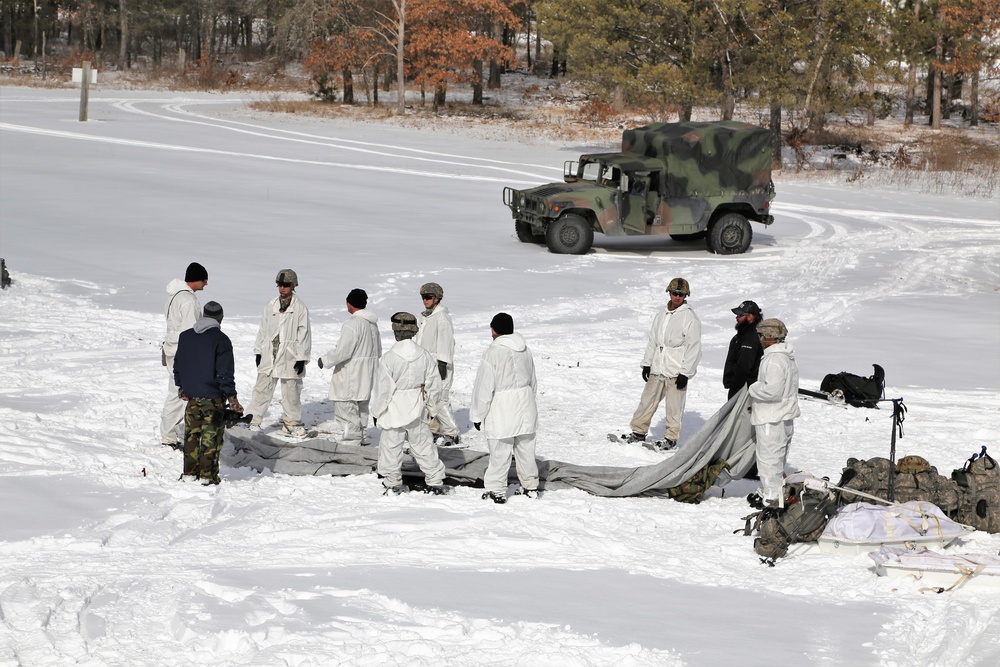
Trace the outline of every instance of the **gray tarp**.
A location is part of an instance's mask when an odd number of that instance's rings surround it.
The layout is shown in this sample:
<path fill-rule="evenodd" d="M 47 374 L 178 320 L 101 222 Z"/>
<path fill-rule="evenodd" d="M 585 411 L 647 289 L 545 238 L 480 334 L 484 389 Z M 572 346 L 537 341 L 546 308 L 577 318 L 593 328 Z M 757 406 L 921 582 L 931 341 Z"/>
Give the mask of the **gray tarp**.
<path fill-rule="evenodd" d="M 679 486 L 712 461 L 724 460 L 728 462 L 727 469 L 715 484 L 721 486 L 730 480 L 744 477 L 756 461 L 749 415 L 749 398 L 745 389 L 706 421 L 703 427 L 663 461 L 654 465 L 634 467 L 586 466 L 554 461 L 538 461 L 542 489 L 578 488 L 599 496 L 616 497 L 639 496 L 665 496 L 670 488 Z M 367 474 L 374 471 L 378 454 L 377 447 L 344 445 L 327 439 L 315 438 L 292 443 L 242 429 L 226 431 L 227 446 L 223 451 L 223 462 L 234 467 L 249 467 L 259 471 L 266 469 L 276 473 L 295 475 L 334 475 Z M 448 482 L 481 486 L 488 460 L 487 452 L 439 448 L 438 452 L 446 467 Z M 409 478 L 421 476 L 414 460 L 408 456 L 404 459 L 403 474 Z M 513 466 L 510 472 L 510 481 L 517 481 Z"/>

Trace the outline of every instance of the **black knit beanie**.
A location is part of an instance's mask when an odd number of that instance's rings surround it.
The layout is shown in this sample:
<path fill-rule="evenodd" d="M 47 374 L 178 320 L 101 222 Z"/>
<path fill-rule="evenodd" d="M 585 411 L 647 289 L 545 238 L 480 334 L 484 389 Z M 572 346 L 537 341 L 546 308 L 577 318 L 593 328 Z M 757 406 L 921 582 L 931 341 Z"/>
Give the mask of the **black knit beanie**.
<path fill-rule="evenodd" d="M 514 333 L 514 325 L 512 317 L 508 314 L 502 312 L 495 315 L 490 324 L 492 330 L 496 332 L 499 335 L 508 335 Z"/>
<path fill-rule="evenodd" d="M 193 262 L 187 267 L 184 280 L 187 282 L 208 281 L 208 274 L 206 269 L 200 264 L 196 262 Z"/>
<path fill-rule="evenodd" d="M 368 300 L 368 294 L 362 289 L 356 288 L 351 290 L 347 296 L 346 301 L 355 308 L 362 309 L 366 308 Z"/>

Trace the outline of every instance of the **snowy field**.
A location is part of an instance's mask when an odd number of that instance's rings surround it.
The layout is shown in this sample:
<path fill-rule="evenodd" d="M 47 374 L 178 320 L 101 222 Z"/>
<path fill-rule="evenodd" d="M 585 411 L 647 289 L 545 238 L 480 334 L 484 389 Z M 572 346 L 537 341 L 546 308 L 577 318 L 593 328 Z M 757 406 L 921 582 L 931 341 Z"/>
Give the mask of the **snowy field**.
<path fill-rule="evenodd" d="M 166 284 L 194 260 L 206 265 L 210 278 L 199 299 L 221 301 L 237 357 L 237 383 L 245 406 L 254 380 L 253 338 L 279 268 L 296 269 L 300 296 L 311 309 L 315 358 L 336 344 L 349 289 L 365 288 L 389 345 L 388 316 L 398 310 L 420 311 L 418 287 L 428 280 L 442 283 L 458 340 L 453 406 L 465 440 L 478 450 L 486 443 L 467 420 L 471 387 L 494 312 L 508 311 L 534 352 L 539 384 L 539 456 L 579 464 L 632 466 L 655 463 L 665 455 L 607 441 L 606 433 L 625 431 L 641 390 L 639 363 L 650 324 L 670 278 L 685 276 L 704 329 L 704 358 L 689 391 L 682 442 L 725 401 L 721 369 L 734 321 L 729 309 L 748 297 L 788 325 L 804 387 L 817 389 L 824 374 L 845 370 L 868 376 L 874 362 L 885 367 L 889 397 L 903 397 L 909 410 L 898 452 L 923 455 L 947 475 L 984 444 L 1000 455 L 1000 206 L 997 202 L 777 179 L 774 226 L 755 225 L 751 252 L 734 258 L 709 255 L 701 243 L 601 238 L 588 256 L 558 256 L 517 241 L 500 190 L 559 179 L 563 161 L 599 147 L 538 145 L 484 138 L 477 128 L 433 130 L 251 113 L 236 96 L 92 91 L 89 123 L 77 122 L 78 97 L 71 91 L 0 88 L 0 248 L 16 283 L 0 295 L 0 665 L 708 665 L 995 665 L 1000 663 L 1000 598 L 994 589 L 928 593 L 916 582 L 877 577 L 868 556 L 797 555 L 765 568 L 740 530 L 753 483 L 742 481 L 694 506 L 661 499 L 604 499 L 569 490 L 495 506 L 467 487 L 448 497 L 384 497 L 375 474 L 347 478 L 279 476 L 223 466 L 219 488 L 180 483 L 181 454 L 159 446 L 158 419 L 167 381 L 159 357 Z M 837 478 L 848 457 L 888 456 L 892 411 L 847 409 L 803 401 L 789 467 Z M 307 425 L 329 418 L 328 375 L 312 362 L 303 389 Z M 1000 536 L 976 532 L 951 551 L 996 554 Z M 651 434 L 663 435 L 662 411 Z M 280 416 L 275 402 L 264 424 Z"/>

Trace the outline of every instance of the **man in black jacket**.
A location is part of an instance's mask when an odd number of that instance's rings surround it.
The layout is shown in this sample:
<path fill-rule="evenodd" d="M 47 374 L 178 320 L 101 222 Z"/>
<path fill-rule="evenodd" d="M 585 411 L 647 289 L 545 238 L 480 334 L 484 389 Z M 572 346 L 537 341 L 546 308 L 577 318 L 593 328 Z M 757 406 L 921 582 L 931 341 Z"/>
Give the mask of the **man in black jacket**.
<path fill-rule="evenodd" d="M 756 328 L 757 324 L 762 320 L 761 310 L 755 302 L 748 300 L 731 309 L 737 318 L 735 327 L 737 332 L 731 340 L 724 368 L 723 384 L 729 391 L 727 397 L 731 398 L 743 388 L 757 381 L 760 362 L 763 354 L 763 349 Z"/>
<path fill-rule="evenodd" d="M 189 476 L 199 479 L 206 485 L 219 483 L 219 456 L 223 442 L 225 409 L 227 405 L 235 412 L 242 413 L 243 409 L 238 400 L 234 377 L 234 360 L 232 342 L 220 329 L 224 311 L 219 303 L 212 301 L 205 305 L 203 315 L 193 326 L 180 334 L 173 369 L 179 397 L 186 401 L 183 470 L 182 478 Z"/>

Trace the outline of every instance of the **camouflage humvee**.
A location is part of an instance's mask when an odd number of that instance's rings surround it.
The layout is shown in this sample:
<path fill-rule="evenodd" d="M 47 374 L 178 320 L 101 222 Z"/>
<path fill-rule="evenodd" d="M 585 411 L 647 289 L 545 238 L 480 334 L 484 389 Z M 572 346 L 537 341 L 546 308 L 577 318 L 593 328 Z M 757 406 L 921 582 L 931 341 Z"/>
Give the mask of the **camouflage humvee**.
<path fill-rule="evenodd" d="M 553 183 L 525 190 L 503 189 L 503 202 L 511 209 L 518 239 L 524 242 L 546 243 L 552 253 L 583 254 L 591 248 L 594 231 L 611 236 L 654 235 L 666 234 L 679 242 L 705 238 L 710 251 L 721 254 L 743 253 L 748 249 L 752 236 L 750 219 L 768 225 L 773 222 L 769 206 L 775 195 L 771 174 L 771 134 L 765 129 L 734 121 L 715 122 L 656 123 L 623 132 L 621 153 L 588 154 L 564 164 L 564 183 Z"/>

